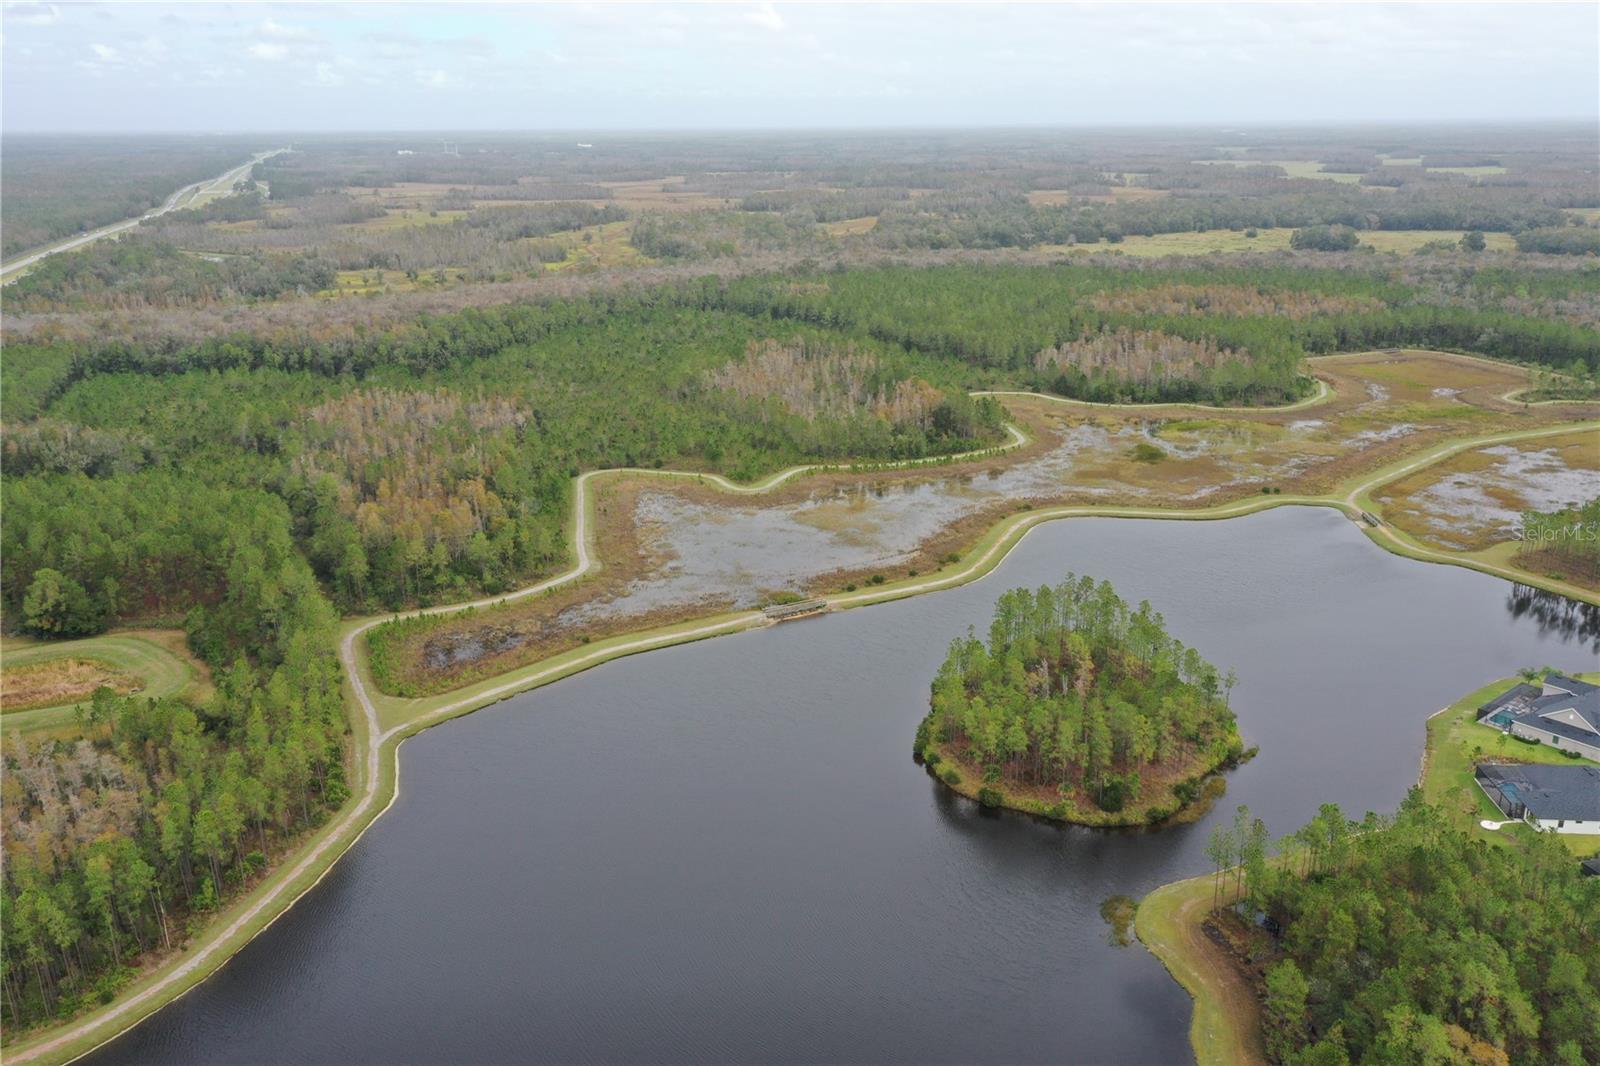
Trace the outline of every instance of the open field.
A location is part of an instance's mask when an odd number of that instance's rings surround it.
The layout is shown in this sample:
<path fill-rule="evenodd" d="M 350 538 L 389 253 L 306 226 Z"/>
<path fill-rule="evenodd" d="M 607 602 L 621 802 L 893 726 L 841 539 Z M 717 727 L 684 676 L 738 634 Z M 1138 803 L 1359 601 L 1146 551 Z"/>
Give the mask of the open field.
<path fill-rule="evenodd" d="M 1484 761 L 1570 765 L 1573 761 L 1551 746 L 1526 743 L 1476 721 L 1476 709 L 1518 682 L 1518 678 L 1502 678 L 1480 688 L 1427 720 L 1422 782 L 1425 799 L 1444 810 L 1458 829 L 1497 846 L 1508 846 L 1536 832 L 1522 822 L 1493 831 L 1482 828 L 1480 820 L 1505 821 L 1505 817 L 1486 796 L 1473 778 L 1474 765 Z M 1600 854 L 1600 837 L 1566 834 L 1557 836 L 1578 857 Z M 1600 673 L 1573 673 L 1580 679 L 1600 683 Z"/>
<path fill-rule="evenodd" d="M 633 222 L 619 221 L 556 234 L 546 240 L 559 240 L 567 246 L 567 258 L 563 261 L 547 264 L 547 269 L 556 272 L 564 271 L 605 270 L 644 266 L 653 262 L 629 242 Z"/>
<path fill-rule="evenodd" d="M 1194 161 L 1199 164 L 1242 167 L 1253 166 L 1274 166 L 1283 168 L 1288 178 L 1325 180 L 1355 185 L 1360 180 L 1361 174 L 1323 171 L 1323 162 L 1316 160 L 1251 158 L 1205 159 Z"/>
<path fill-rule="evenodd" d="M 142 689 L 141 680 L 102 660 L 84 657 L 65 657 L 0 667 L 0 711 L 14 713 L 26 710 L 71 704 L 86 700 L 101 687 L 108 688 L 122 696 Z"/>
<path fill-rule="evenodd" d="M 4 683 L 6 704 L 11 702 L 12 679 L 16 671 L 24 671 L 22 684 L 33 685 L 28 675 L 47 667 L 79 661 L 91 663 L 126 684 L 126 690 L 155 698 L 181 694 L 202 700 L 210 691 L 209 670 L 187 650 L 181 630 L 128 630 L 74 641 L 42 642 L 7 636 L 0 646 L 0 683 Z M 92 684 L 86 693 L 79 689 L 62 690 L 67 700 L 44 703 L 33 700 L 30 707 L 0 714 L 0 729 L 27 733 L 72 727 L 76 710 L 94 690 Z M 93 680 L 80 671 L 71 676 Z"/>
<path fill-rule="evenodd" d="M 1244 230 L 1215 230 L 1162 234 L 1150 236 L 1130 235 L 1115 244 L 1093 244 L 1040 246 L 1039 252 L 1047 254 L 1066 252 L 1116 252 L 1136 256 L 1197 255 L 1254 251 L 1260 252 L 1289 250 L 1293 230 L 1288 228 L 1259 229 L 1255 238 L 1246 237 Z M 1438 242 L 1458 243 L 1465 231 L 1401 230 L 1365 230 L 1358 233 L 1361 245 L 1383 253 L 1409 255 L 1426 245 Z M 1507 233 L 1486 233 L 1486 249 L 1496 251 L 1511 251 L 1515 249 L 1515 240 Z"/>
<path fill-rule="evenodd" d="M 1160 199 L 1171 195 L 1170 190 L 1137 185 L 1112 185 L 1102 194 L 1075 193 L 1067 189 L 1046 189 L 1030 190 L 1027 194 L 1028 202 L 1035 207 L 1046 206 L 1060 206 L 1073 203 L 1113 203 Z"/>
<path fill-rule="evenodd" d="M 822 228 L 830 236 L 838 238 L 858 235 L 869 232 L 876 227 L 878 220 L 877 216 L 866 216 L 859 218 L 849 219 L 823 224 Z"/>

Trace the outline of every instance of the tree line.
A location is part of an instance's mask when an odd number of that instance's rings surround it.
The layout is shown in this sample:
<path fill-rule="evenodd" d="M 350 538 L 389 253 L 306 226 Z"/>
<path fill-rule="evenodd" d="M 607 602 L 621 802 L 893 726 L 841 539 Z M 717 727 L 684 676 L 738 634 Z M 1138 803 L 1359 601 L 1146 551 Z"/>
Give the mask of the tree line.
<path fill-rule="evenodd" d="M 1499 848 L 1466 835 L 1413 790 L 1396 815 L 1351 822 L 1335 804 L 1323 805 L 1315 819 L 1274 847 L 1262 823 L 1241 807 L 1233 823 L 1214 828 L 1209 847 L 1218 901 L 1230 901 L 1247 916 L 1261 914 L 1272 933 L 1265 974 L 1262 1034 L 1271 1061 L 1299 1066 L 1336 1066 L 1358 1062 L 1586 1064 L 1600 1058 L 1600 880 L 1580 876 L 1577 862 L 1559 841 L 1541 833 Z"/>

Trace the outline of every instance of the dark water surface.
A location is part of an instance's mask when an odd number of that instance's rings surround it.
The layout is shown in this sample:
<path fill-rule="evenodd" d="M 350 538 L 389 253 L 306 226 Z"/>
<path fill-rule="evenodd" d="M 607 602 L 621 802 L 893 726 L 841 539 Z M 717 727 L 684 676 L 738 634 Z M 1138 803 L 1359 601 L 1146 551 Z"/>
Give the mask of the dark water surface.
<path fill-rule="evenodd" d="M 403 745 L 401 797 L 318 888 L 202 986 L 91 1058 L 91 1062 L 924 1061 L 1188 1062 L 1189 998 L 1139 946 L 1111 947 L 1099 904 L 1205 870 L 1204 840 L 1212 822 L 1246 802 L 1281 836 L 1332 800 L 1354 813 L 1392 810 L 1416 777 L 1425 717 L 1473 688 L 1530 664 L 1593 667 L 1592 638 L 1512 597 L 1512 585 L 1465 570 L 1408 561 L 1381 551 L 1332 510 L 1288 508 L 1223 522 L 1072 520 L 1037 528 L 991 577 L 960 589 L 623 659 L 447 724 Z M 930 680 L 951 638 L 986 624 L 995 595 L 1010 586 L 1058 581 L 1069 569 L 1110 579 L 1126 599 L 1150 598 L 1178 637 L 1242 679 L 1233 696 L 1244 735 L 1262 754 L 1228 778 L 1228 795 L 1202 823 L 1149 833 L 1064 829 L 1012 815 L 988 816 L 941 791 L 909 756 Z"/>

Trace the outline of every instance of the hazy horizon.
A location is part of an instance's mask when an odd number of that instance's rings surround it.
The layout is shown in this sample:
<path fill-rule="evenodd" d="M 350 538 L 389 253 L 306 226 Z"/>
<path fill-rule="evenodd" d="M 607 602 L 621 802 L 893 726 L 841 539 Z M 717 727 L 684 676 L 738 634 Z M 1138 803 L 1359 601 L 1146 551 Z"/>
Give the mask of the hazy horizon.
<path fill-rule="evenodd" d="M 1016 129 L 1377 127 L 1591 123 L 1600 117 L 1600 6 L 1589 4 L 972 5 L 918 6 L 755 3 L 699 5 L 9 4 L 3 11 L 3 123 L 6 133 L 394 133 L 423 131 L 673 133 Z"/>

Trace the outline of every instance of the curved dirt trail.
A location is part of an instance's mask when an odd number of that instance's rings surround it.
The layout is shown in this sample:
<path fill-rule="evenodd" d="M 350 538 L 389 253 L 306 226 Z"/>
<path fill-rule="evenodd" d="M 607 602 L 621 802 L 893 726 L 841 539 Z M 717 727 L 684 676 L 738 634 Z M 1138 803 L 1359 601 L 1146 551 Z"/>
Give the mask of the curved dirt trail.
<path fill-rule="evenodd" d="M 144 1018 L 140 1008 L 187 990 L 178 986 L 209 965 L 219 965 L 247 942 L 228 943 L 266 915 L 271 916 L 255 933 L 282 915 L 330 869 L 333 863 L 383 812 L 374 809 L 382 793 L 381 761 L 386 746 L 394 764 L 395 785 L 383 809 L 398 795 L 398 747 L 404 737 L 458 713 L 611 658 L 766 624 L 758 610 L 694 628 L 628 639 L 525 673 L 384 731 L 359 667 L 357 640 L 372 628 L 396 618 L 454 613 L 520 599 L 581 579 L 598 566 L 589 548 L 589 489 L 595 477 L 627 473 L 705 481 L 733 494 L 761 494 L 795 477 L 818 470 L 850 469 L 841 465 L 811 464 L 787 469 L 757 483 L 743 486 L 717 474 L 632 468 L 590 471 L 574 478 L 573 566 L 564 572 L 504 595 L 368 618 L 344 633 L 337 652 L 360 712 L 365 738 L 357 764 L 362 788 L 355 802 L 320 831 L 312 844 L 259 888 L 260 896 L 190 949 L 181 962 L 133 995 L 39 1043 L 6 1050 L 7 1063 L 30 1063 L 99 1034 L 100 1041 L 67 1057 L 81 1057 Z M 1051 520 L 1082 516 L 1203 520 L 1232 517 L 1284 505 L 1334 506 L 1352 515 L 1360 511 L 1355 499 L 1372 488 L 1459 451 L 1506 441 L 1600 428 L 1600 421 L 1496 435 L 1432 450 L 1402 468 L 1381 472 L 1341 498 L 1302 496 L 1254 497 L 1205 511 L 1072 506 L 1035 510 L 1016 516 L 982 552 L 969 557 L 957 572 L 911 584 L 824 597 L 831 607 L 847 608 L 957 586 L 982 577 L 1032 529 Z M 1009 441 L 997 447 L 933 459 L 874 465 L 872 471 L 929 467 L 1017 448 L 1028 438 L 1008 423 Z M 1409 553 L 1448 563 L 1462 563 L 1442 553 L 1409 545 L 1384 526 L 1375 529 Z M 1474 561 L 1473 566 L 1501 576 L 1513 577 L 1510 571 Z M 316 879 L 294 892 L 294 882 L 316 873 Z M 1320 402 L 1332 392 L 1325 388 L 1308 402 Z"/>

